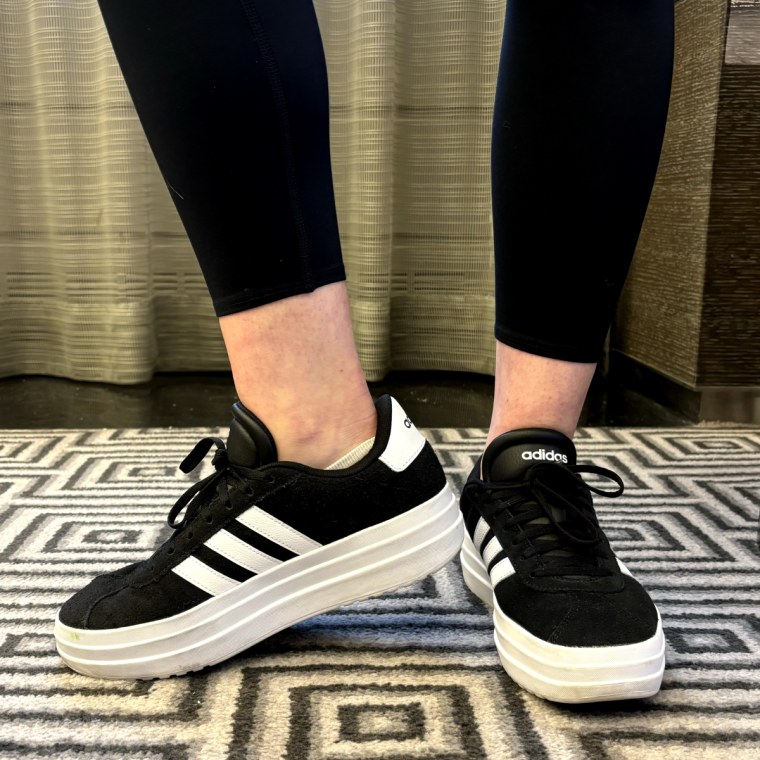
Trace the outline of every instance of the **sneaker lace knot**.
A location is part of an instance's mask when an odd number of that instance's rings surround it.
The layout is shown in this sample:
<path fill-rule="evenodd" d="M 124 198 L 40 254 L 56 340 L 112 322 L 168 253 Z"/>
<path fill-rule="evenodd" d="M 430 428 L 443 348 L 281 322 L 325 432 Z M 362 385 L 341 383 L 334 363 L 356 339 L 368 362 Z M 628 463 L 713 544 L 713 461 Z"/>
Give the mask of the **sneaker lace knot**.
<path fill-rule="evenodd" d="M 212 461 L 215 471 L 192 485 L 177 501 L 168 513 L 167 522 L 172 529 L 179 530 L 191 523 L 201 506 L 220 493 L 229 504 L 232 499 L 230 487 L 230 480 L 256 479 L 260 473 L 233 465 L 230 461 L 224 441 L 215 435 L 200 440 L 180 464 L 181 471 L 187 474 L 193 471 L 205 458 L 212 446 L 216 447 Z M 179 519 L 183 511 L 184 515 Z"/>
<path fill-rule="evenodd" d="M 496 532 L 510 532 L 512 545 L 526 544 L 521 556 L 525 559 L 538 558 L 533 576 L 608 576 L 610 572 L 596 561 L 602 556 L 603 534 L 594 514 L 590 492 L 614 499 L 623 493 L 624 485 L 619 475 L 608 469 L 593 465 L 536 464 L 527 471 L 522 481 L 486 483 L 486 511 L 492 518 Z M 581 473 L 597 475 L 613 481 L 618 487 L 613 490 L 605 490 L 589 484 L 581 477 Z"/>

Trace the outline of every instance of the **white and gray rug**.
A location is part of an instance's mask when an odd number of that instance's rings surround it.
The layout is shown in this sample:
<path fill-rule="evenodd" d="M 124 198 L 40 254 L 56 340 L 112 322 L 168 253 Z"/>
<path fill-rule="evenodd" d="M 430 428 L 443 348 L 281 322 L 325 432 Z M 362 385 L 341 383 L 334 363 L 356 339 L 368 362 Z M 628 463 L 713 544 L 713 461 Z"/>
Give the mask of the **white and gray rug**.
<path fill-rule="evenodd" d="M 55 654 L 50 627 L 57 607 L 92 576 L 146 555 L 165 529 L 164 515 L 189 482 L 175 467 L 207 429 L 168 429 L 77 431 L 2 431 L 0 444 L 0 758 L 115 758 L 341 760 L 581 759 L 756 760 L 760 755 L 760 553 L 758 549 L 758 512 L 760 508 L 760 429 L 693 428 L 677 429 L 585 429 L 578 436 L 581 459 L 618 470 L 627 483 L 626 495 L 616 500 L 597 499 L 599 516 L 624 562 L 643 579 L 661 609 L 668 641 L 668 664 L 662 693 L 648 701 L 579 707 L 554 706 L 516 688 L 501 669 L 492 646 L 490 616 L 463 587 L 456 562 L 414 587 L 347 607 L 293 627 L 224 664 L 193 675 L 156 682 L 98 681 L 67 671 Z M 457 490 L 484 442 L 481 429 L 427 431 Z"/>

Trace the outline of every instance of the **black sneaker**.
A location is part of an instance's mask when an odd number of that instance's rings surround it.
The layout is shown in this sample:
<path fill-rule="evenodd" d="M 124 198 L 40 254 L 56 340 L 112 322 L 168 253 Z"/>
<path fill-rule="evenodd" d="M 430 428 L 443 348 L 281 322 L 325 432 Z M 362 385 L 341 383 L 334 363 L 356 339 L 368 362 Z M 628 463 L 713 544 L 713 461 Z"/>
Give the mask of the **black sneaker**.
<path fill-rule="evenodd" d="M 597 466 L 577 466 L 574 444 L 561 433 L 541 428 L 507 432 L 491 442 L 480 460 L 464 486 L 461 503 L 467 530 L 461 556 L 464 578 L 469 588 L 494 610 L 495 642 L 503 666 L 515 682 L 538 696 L 558 702 L 575 703 L 649 697 L 659 690 L 664 668 L 664 638 L 657 610 L 647 593 L 613 553 L 595 515 L 590 492 L 618 497 L 623 491 L 622 479 L 614 472 Z M 590 473 L 612 479 L 619 488 L 610 492 L 587 485 L 579 473 Z"/>
<path fill-rule="evenodd" d="M 339 606 L 412 583 L 439 569 L 459 550 L 463 536 L 462 519 L 437 457 L 396 401 L 385 395 L 376 402 L 378 422 L 374 445 L 361 461 L 343 470 L 318 470 L 298 463 L 277 461 L 275 443 L 264 425 L 239 403 L 235 405 L 227 446 L 218 438 L 203 438 L 180 466 L 186 473 L 196 467 L 213 445 L 215 473 L 192 486 L 169 512 L 169 524 L 175 531 L 149 559 L 95 579 L 60 609 L 55 626 L 56 646 L 65 663 L 80 673 L 107 678 L 151 678 L 182 674 L 219 662 L 297 622 Z"/>

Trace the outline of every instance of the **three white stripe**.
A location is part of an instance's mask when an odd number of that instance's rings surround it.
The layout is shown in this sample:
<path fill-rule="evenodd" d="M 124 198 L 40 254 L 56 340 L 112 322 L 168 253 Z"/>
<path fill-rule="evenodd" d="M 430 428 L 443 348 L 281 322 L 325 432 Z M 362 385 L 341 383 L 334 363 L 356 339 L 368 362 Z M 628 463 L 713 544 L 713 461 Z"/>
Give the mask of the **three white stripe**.
<path fill-rule="evenodd" d="M 237 517 L 237 521 L 264 537 L 298 555 L 304 554 L 322 545 L 256 506 L 254 506 Z M 226 530 L 221 530 L 203 544 L 221 556 L 253 573 L 258 574 L 277 566 L 281 561 L 257 549 Z M 191 555 L 176 566 L 173 570 L 179 576 L 206 592 L 215 596 L 230 590 L 240 583 L 220 573 Z"/>
<path fill-rule="evenodd" d="M 479 551 L 486 536 L 490 529 L 490 527 L 486 521 L 481 517 L 478 522 L 473 537 L 473 543 Z"/>
<path fill-rule="evenodd" d="M 254 506 L 239 516 L 237 520 L 250 529 L 296 554 L 303 554 L 322 545 L 296 530 L 258 507 Z"/>
<path fill-rule="evenodd" d="M 484 564 L 488 567 L 493 560 L 503 549 L 503 548 L 496 536 L 493 536 L 483 548 L 482 545 L 486 536 L 490 532 L 490 527 L 486 521 L 481 517 L 476 526 L 473 536 L 473 543 L 482 556 Z M 489 572 L 493 588 L 501 581 L 515 573 L 514 567 L 508 557 L 504 557 L 495 564 Z"/>
<path fill-rule="evenodd" d="M 206 546 L 227 559 L 254 573 L 261 573 L 279 564 L 279 560 L 270 556 L 251 546 L 226 530 L 221 530 L 205 542 Z"/>
<path fill-rule="evenodd" d="M 215 596 L 230 590 L 236 586 L 238 582 L 220 573 L 191 555 L 172 570 L 176 574 L 210 594 Z"/>
<path fill-rule="evenodd" d="M 495 557 L 503 548 L 496 536 L 492 537 L 481 551 L 481 546 L 490 529 L 488 523 L 481 517 L 476 525 L 473 537 L 473 543 L 476 549 L 481 553 L 484 564 L 488 567 Z M 514 567 L 508 557 L 504 557 L 492 567 L 489 574 L 493 588 L 501 581 L 515 573 Z M 628 569 L 620 559 L 615 557 L 621 572 L 628 576 L 632 575 Z"/>

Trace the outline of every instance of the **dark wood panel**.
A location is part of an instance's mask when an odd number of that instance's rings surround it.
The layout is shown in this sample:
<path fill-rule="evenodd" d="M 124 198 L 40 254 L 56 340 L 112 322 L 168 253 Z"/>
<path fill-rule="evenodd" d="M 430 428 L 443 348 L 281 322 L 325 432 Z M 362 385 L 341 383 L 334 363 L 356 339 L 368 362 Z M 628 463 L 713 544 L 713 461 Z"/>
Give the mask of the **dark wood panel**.
<path fill-rule="evenodd" d="M 709 386 L 760 385 L 760 65 L 726 65 L 722 76 L 717 123 L 702 316 L 702 326 L 699 353 L 698 384 Z M 760 25 L 756 44 L 760 55 Z"/>
<path fill-rule="evenodd" d="M 728 13 L 728 2 L 705 2 L 701 0 L 683 0 L 676 5 L 676 57 L 671 103 L 664 145 L 656 183 L 627 284 L 622 296 L 613 333 L 612 346 L 625 355 L 689 387 L 696 383 L 714 143 L 714 133 Z"/>

